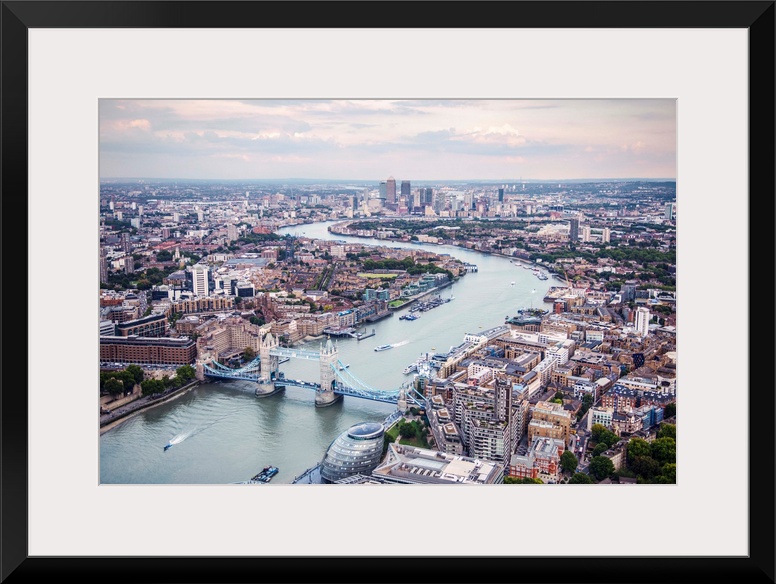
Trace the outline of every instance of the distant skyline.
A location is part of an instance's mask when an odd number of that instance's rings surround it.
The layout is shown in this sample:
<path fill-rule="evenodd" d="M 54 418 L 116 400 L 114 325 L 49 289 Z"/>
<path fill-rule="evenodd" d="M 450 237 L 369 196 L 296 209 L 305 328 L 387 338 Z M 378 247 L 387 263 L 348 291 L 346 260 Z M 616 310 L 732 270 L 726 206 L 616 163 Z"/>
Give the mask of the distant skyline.
<path fill-rule="evenodd" d="M 128 100 L 100 99 L 100 178 L 157 178 L 231 180 L 266 180 L 301 179 L 376 181 L 387 179 L 425 181 L 643 179 L 676 180 L 676 103 L 674 99 L 550 100 L 479 100 L 475 99 L 383 100 L 376 99 L 332 100 L 309 99 L 271 100 Z"/>

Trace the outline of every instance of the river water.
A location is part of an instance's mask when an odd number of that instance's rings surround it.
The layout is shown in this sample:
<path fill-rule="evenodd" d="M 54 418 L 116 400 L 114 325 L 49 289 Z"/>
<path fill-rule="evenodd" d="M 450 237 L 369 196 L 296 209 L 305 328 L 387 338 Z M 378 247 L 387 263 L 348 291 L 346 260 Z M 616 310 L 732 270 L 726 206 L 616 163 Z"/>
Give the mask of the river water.
<path fill-rule="evenodd" d="M 100 482 L 106 484 L 222 484 L 246 481 L 266 465 L 275 465 L 281 470 L 268 486 L 288 483 L 321 460 L 333 439 L 357 422 L 382 421 L 396 406 L 349 396 L 328 408 L 315 408 L 312 390 L 290 387 L 272 397 L 256 398 L 251 381 L 204 383 L 176 399 L 136 415 L 100 436 Z M 368 244 L 376 244 L 446 253 L 478 266 L 478 272 L 468 274 L 439 293 L 452 301 L 420 314 L 418 321 L 399 320 L 400 313 L 367 326 L 369 332 L 375 328 L 375 336 L 359 341 L 347 337 L 337 340 L 340 359 L 356 377 L 376 389 L 392 390 L 411 378 L 402 373 L 403 368 L 425 353 L 444 352 L 463 341 L 463 336 L 503 324 L 506 316 L 514 316 L 519 307 L 551 308 L 542 299 L 550 286 L 563 284 L 559 279 L 540 280 L 530 271 L 506 259 L 452 246 L 428 244 L 403 244 L 329 234 L 327 222 L 283 228 L 279 233 Z M 279 366 L 287 377 L 318 381 L 318 362 L 294 359 Z M 374 352 L 375 345 L 392 344 L 391 350 Z M 321 340 L 303 345 L 312 350 L 318 350 Z M 172 439 L 176 444 L 165 452 L 162 447 Z"/>

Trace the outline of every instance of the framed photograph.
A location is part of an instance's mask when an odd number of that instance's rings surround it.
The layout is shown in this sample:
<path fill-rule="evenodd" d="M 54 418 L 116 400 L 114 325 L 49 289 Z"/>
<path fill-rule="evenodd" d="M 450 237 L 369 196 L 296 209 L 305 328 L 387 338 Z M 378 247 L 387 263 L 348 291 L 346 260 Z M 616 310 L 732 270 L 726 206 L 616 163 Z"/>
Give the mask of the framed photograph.
<path fill-rule="evenodd" d="M 2 393 L 2 530 L 0 580 L 11 583 L 73 578 L 81 582 L 191 582 L 535 581 L 558 582 L 774 582 L 774 391 L 750 389 L 775 348 L 761 330 L 758 308 L 772 303 L 774 180 L 774 1 L 345 3 L 165 1 L 2 1 L 2 183 L 5 265 L 20 255 L 26 282 L 18 295 L 6 268 L 4 382 Z M 537 152 L 563 152 L 564 177 L 582 176 L 595 159 L 597 175 L 656 177 L 665 169 L 676 199 L 676 395 L 682 393 L 681 423 L 676 424 L 676 479 L 671 484 L 508 485 L 502 486 L 330 485 L 250 487 L 189 480 L 191 468 L 173 468 L 160 480 L 130 478 L 151 450 L 159 457 L 187 437 L 150 418 L 106 478 L 95 421 L 95 373 L 102 354 L 94 329 L 94 284 L 101 261 L 99 205 L 114 205 L 101 179 L 123 175 L 198 178 L 213 160 L 242 178 L 249 159 L 208 149 L 209 131 L 233 142 L 245 138 L 234 111 L 267 102 L 266 117 L 302 101 L 318 105 L 318 121 L 336 99 L 353 104 L 507 103 L 522 100 L 543 112 L 562 103 L 598 105 L 564 109 L 552 122 L 577 139 L 574 150 L 557 140 L 531 144 Z M 444 149 L 450 174 L 462 165 L 465 144 L 486 153 L 489 133 L 521 141 L 521 129 L 495 122 L 487 132 L 466 107 L 445 128 L 421 123 L 435 114 L 428 108 L 405 108 L 417 117 L 415 136 L 429 146 L 443 134 L 458 147 Z M 671 160 L 658 168 L 649 146 L 624 137 L 607 122 L 617 104 L 656 104 L 627 114 L 665 139 L 669 119 Z M 325 117 L 327 126 L 344 135 L 373 122 L 388 132 L 394 121 L 376 116 L 347 120 Z M 399 214 L 411 197 L 410 184 L 391 184 L 391 168 L 379 176 Z M 342 139 L 339 159 L 317 160 L 320 177 L 359 163 Z M 192 130 L 198 137 L 174 158 L 162 157 L 164 149 Z M 164 141 L 142 139 L 152 120 L 164 120 Z M 113 256 L 114 268 L 144 263 L 126 250 Z M 291 170 L 296 152 L 291 148 L 270 163 Z M 226 465 L 215 450 L 190 464 Z M 245 419 L 234 434 L 234 442 L 254 439 Z M 337 10 L 358 15 L 359 28 L 341 24 Z M 240 224 L 212 245 L 228 248 Z M 456 124 L 478 126 L 463 140 Z M 302 424 L 279 411 L 277 424 Z M 317 122 L 298 116 L 300 133 Z M 540 161 L 515 157 L 515 168 Z M 591 233 L 572 221 L 568 232 Z M 428 212 L 455 213 L 456 204 Z M 352 176 L 381 174 L 378 166 Z M 220 103 L 218 115 L 201 105 Z M 625 171 L 623 152 L 635 163 Z M 161 434 L 171 434 L 162 454 Z M 461 197 L 478 214 L 487 212 Z"/>

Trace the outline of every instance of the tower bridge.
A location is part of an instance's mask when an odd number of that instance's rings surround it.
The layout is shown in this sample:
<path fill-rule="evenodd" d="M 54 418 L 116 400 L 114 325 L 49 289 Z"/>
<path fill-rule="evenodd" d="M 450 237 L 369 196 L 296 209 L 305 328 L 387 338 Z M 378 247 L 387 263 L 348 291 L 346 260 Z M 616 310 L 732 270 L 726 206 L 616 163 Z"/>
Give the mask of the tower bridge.
<path fill-rule="evenodd" d="M 232 369 L 211 358 L 205 359 L 199 362 L 197 368 L 199 376 L 219 379 L 252 381 L 256 383 L 255 394 L 259 397 L 272 396 L 290 385 L 315 391 L 315 407 L 323 407 L 333 404 L 347 396 L 394 404 L 402 411 L 406 410 L 409 402 L 424 408 L 428 407 L 426 398 L 413 387 L 411 383 L 403 383 L 400 387 L 390 390 L 380 390 L 372 387 L 357 377 L 350 368 L 344 365 L 338 358 L 338 346 L 329 340 L 321 346 L 319 351 L 281 347 L 277 336 L 268 333 L 260 342 L 259 356 L 240 368 Z M 281 359 L 302 359 L 319 361 L 319 379 L 315 382 L 307 380 L 287 379 L 278 368 Z"/>

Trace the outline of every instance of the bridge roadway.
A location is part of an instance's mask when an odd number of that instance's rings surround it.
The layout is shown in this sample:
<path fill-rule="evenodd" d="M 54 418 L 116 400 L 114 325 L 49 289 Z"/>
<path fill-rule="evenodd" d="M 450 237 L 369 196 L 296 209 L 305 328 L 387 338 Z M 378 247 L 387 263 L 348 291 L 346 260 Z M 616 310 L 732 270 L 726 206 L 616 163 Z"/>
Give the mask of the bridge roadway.
<path fill-rule="evenodd" d="M 354 397 L 398 405 L 403 390 L 406 399 L 422 407 L 426 407 L 425 397 L 420 394 L 408 383 L 403 386 L 394 390 L 379 390 L 371 387 L 360 379 L 338 359 L 330 365 L 334 375 L 334 383 L 332 390 L 335 394 Z M 241 368 L 232 369 L 214 360 L 210 360 L 210 364 L 203 364 L 203 372 L 205 376 L 218 379 L 233 380 L 244 380 L 258 382 L 262 379 L 260 368 L 260 357 L 258 357 Z M 276 388 L 293 386 L 311 390 L 321 392 L 321 384 L 303 380 L 285 378 L 281 372 L 273 372 L 272 382 Z M 312 360 L 320 360 L 320 354 L 312 351 L 283 348 L 273 348 L 270 352 L 270 356 L 277 357 L 298 358 Z"/>

